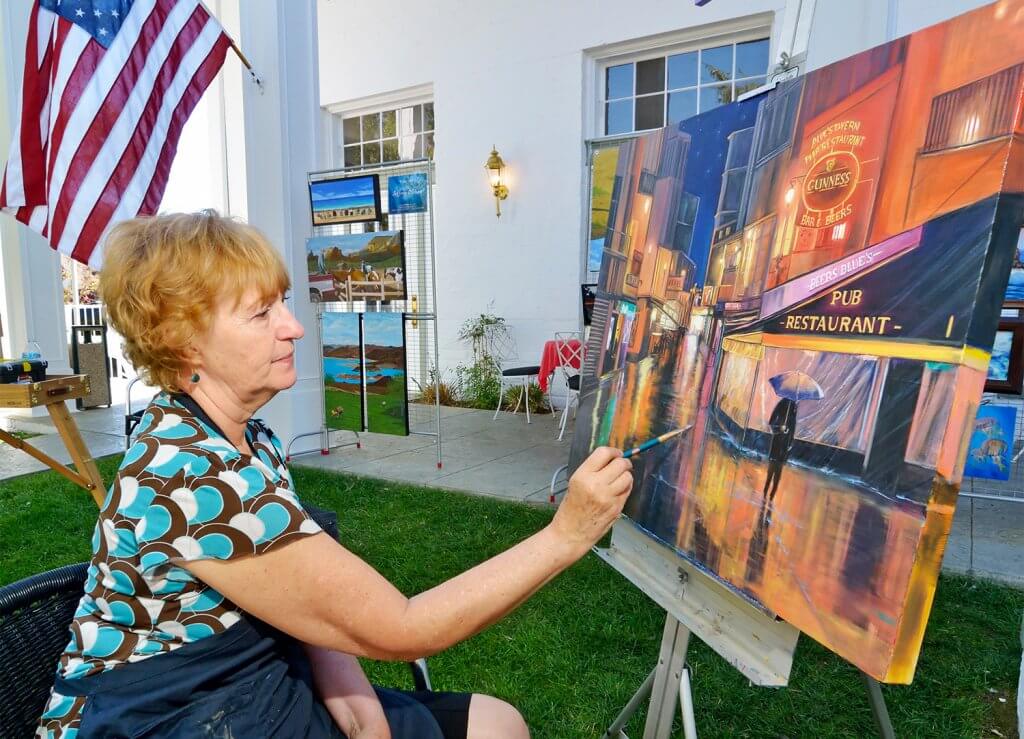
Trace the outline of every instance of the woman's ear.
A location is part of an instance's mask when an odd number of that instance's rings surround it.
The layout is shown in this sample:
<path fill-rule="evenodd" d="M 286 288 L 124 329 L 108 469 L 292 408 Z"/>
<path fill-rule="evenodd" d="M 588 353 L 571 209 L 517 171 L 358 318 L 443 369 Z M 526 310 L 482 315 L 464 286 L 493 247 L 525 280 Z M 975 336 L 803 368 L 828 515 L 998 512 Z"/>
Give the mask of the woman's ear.
<path fill-rule="evenodd" d="M 189 341 L 186 345 L 182 354 L 182 360 L 184 365 L 183 372 L 185 375 L 189 375 L 197 369 L 199 369 L 203 366 L 202 355 L 199 349 L 193 341 Z"/>

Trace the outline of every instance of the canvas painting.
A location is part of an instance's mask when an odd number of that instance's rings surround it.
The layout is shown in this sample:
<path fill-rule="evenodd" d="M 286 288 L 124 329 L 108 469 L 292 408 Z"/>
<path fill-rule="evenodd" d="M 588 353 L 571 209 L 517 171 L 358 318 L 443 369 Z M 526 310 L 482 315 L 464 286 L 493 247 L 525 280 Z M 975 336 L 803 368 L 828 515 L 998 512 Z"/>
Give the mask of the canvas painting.
<path fill-rule="evenodd" d="M 1014 260 L 1006 292 L 1004 298 L 1004 303 L 1017 307 L 1024 307 L 1024 230 L 1022 230 L 1019 236 L 1017 248 L 1014 254 Z"/>
<path fill-rule="evenodd" d="M 1011 356 L 1014 334 L 1013 330 L 1000 330 L 996 332 L 986 379 L 997 382 L 1009 382 Z"/>
<path fill-rule="evenodd" d="M 367 431 L 396 435 L 409 435 L 408 415 L 404 315 L 399 313 L 365 313 L 363 320 L 363 347 L 366 399 Z"/>
<path fill-rule="evenodd" d="M 635 484 L 624 513 L 639 528 L 674 549 L 737 594 L 784 619 L 876 679 L 908 684 L 914 673 L 986 376 L 1001 307 L 1024 221 L 1024 123 L 1020 116 L 1024 71 L 1024 0 L 987 6 L 784 83 L 764 95 L 724 106 L 620 144 L 570 466 L 575 466 L 599 444 L 628 449 L 667 432 L 675 436 L 633 459 Z"/>
<path fill-rule="evenodd" d="M 360 313 L 322 313 L 323 366 L 325 395 L 325 415 L 327 427 L 331 429 L 364 431 L 362 340 L 361 336 L 362 322 Z"/>
<path fill-rule="evenodd" d="M 1016 320 L 1004 320 L 999 323 L 991 349 L 991 356 L 987 370 L 985 392 L 1011 394 L 1021 394 L 1024 383 L 1024 323 Z"/>
<path fill-rule="evenodd" d="M 319 226 L 339 224 L 371 222 L 379 220 L 381 214 L 379 184 L 378 176 L 374 174 L 315 181 L 309 183 L 313 225 Z"/>
<path fill-rule="evenodd" d="M 1006 481 L 1010 476 L 1010 468 L 1014 451 L 1013 446 L 1017 411 L 1013 406 L 983 405 L 979 409 L 974 422 L 964 473 L 965 477 L 974 477 Z"/>
<path fill-rule="evenodd" d="M 428 175 L 424 172 L 417 172 L 401 175 L 392 175 L 388 177 L 388 209 L 389 215 L 425 212 L 427 208 Z"/>
<path fill-rule="evenodd" d="M 373 301 L 386 302 L 406 299 L 404 242 L 402 231 L 380 231 L 367 233 L 315 237 L 307 240 L 306 247 L 310 292 L 310 300 L 315 301 Z"/>

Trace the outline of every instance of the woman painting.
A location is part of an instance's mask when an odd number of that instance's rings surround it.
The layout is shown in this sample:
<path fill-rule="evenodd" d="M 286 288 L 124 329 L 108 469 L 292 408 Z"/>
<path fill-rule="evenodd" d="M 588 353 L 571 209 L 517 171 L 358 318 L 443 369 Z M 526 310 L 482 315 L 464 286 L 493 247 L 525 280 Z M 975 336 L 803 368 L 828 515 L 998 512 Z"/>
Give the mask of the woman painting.
<path fill-rule="evenodd" d="M 286 467 L 278 439 L 253 416 L 270 399 L 295 383 L 294 344 L 304 332 L 286 306 L 287 273 L 277 253 L 255 229 L 209 213 L 132 220 L 116 227 L 109 239 L 99 284 L 112 324 L 125 339 L 127 357 L 161 391 L 147 408 L 135 444 L 128 450 L 99 514 L 88 577 L 38 735 L 49 737 L 395 737 L 527 737 L 529 731 L 517 710 L 497 698 L 467 693 L 406 693 L 370 686 L 356 659 L 410 660 L 439 652 L 498 621 L 589 550 L 617 518 L 632 484 L 630 463 L 615 450 L 597 449 L 572 478 L 566 499 L 548 526 L 511 549 L 424 593 L 409 599 L 313 521 Z"/>

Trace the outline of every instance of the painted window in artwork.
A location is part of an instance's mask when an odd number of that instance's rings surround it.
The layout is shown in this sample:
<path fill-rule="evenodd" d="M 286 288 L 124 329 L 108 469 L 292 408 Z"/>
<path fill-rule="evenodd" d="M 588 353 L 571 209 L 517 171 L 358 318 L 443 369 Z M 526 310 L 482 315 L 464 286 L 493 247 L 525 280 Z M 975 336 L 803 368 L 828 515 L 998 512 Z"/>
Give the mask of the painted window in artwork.
<path fill-rule="evenodd" d="M 435 122 L 433 102 L 420 104 L 357 115 L 343 117 L 341 127 L 344 166 L 349 167 L 371 164 L 381 164 L 425 158 L 433 159 Z"/>
<path fill-rule="evenodd" d="M 762 38 L 694 49 L 610 64 L 604 68 L 601 89 L 603 94 L 604 136 L 659 128 L 733 101 L 745 92 L 764 84 L 769 61 L 769 39 Z"/>
<path fill-rule="evenodd" d="M 938 457 L 942 447 L 942 436 L 946 429 L 944 422 L 951 410 L 956 391 L 957 373 L 956 365 L 934 362 L 923 363 L 921 383 L 914 414 L 905 456 L 906 461 L 930 469 L 936 469 L 938 462 Z"/>
<path fill-rule="evenodd" d="M 933 98 L 924 150 L 928 152 L 968 145 L 993 138 L 1009 135 L 1014 127 L 1015 107 L 1012 103 L 1019 93 L 1021 79 L 1024 74 L 1024 64 L 1018 64 Z"/>

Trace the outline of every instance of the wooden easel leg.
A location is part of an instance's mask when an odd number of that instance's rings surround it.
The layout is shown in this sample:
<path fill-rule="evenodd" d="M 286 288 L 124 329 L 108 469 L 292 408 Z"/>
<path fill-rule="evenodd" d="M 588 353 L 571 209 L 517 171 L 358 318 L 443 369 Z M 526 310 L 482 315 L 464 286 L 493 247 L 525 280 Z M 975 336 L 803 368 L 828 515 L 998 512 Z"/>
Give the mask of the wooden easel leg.
<path fill-rule="evenodd" d="M 680 686 L 684 671 L 690 636 L 690 631 L 671 615 L 667 615 L 659 657 L 643 739 L 667 739 L 671 736 L 672 726 L 678 705 Z M 695 728 L 693 734 L 689 733 L 691 728 L 684 719 L 687 739 L 696 739 Z"/>
<path fill-rule="evenodd" d="M 653 686 L 657 670 L 653 669 L 643 683 L 603 735 L 601 739 L 622 739 L 625 735 L 622 730 L 639 708 L 642 703 L 650 696 Z"/>
<path fill-rule="evenodd" d="M 888 712 L 880 684 L 872 677 L 862 672 L 861 674 L 866 686 L 873 717 L 881 739 L 895 739 L 896 737 Z"/>
<path fill-rule="evenodd" d="M 89 481 L 89 490 L 97 505 L 101 508 L 107 493 L 97 467 L 76 426 L 63 400 L 46 405 L 46 407 L 71 457 L 77 472 Z"/>

